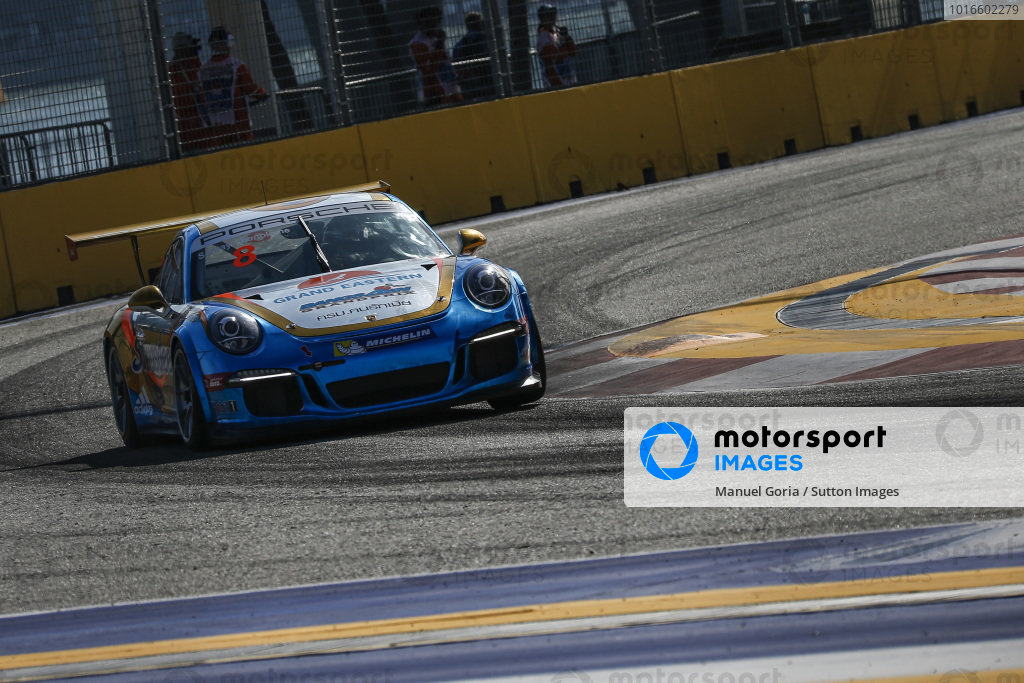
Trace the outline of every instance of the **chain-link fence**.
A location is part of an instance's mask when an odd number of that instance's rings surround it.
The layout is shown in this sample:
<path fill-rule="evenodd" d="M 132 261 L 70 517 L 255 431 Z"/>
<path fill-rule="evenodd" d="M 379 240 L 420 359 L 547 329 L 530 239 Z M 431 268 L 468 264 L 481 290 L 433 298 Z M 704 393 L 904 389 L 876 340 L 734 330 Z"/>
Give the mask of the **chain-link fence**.
<path fill-rule="evenodd" d="M 38 0 L 0 3 L 0 189 L 123 167 L 440 108 L 655 72 L 912 25 L 942 18 L 937 0 L 556 0 L 555 4 L 533 0 L 244 0 Z"/>

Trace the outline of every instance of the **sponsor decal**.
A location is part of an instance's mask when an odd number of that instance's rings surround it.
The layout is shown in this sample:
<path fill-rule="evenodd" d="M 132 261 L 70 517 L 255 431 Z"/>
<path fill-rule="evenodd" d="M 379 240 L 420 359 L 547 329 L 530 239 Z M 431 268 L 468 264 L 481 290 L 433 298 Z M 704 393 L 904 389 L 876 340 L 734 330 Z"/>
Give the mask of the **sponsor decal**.
<path fill-rule="evenodd" d="M 222 227 L 201 235 L 199 239 L 195 241 L 196 249 L 200 249 L 211 243 L 217 243 L 236 236 L 260 230 L 279 229 L 295 224 L 300 216 L 305 219 L 320 218 L 352 213 L 363 213 L 386 212 L 396 213 L 403 212 L 404 207 L 388 201 L 386 202 L 370 202 L 348 203 L 337 205 L 330 205 L 322 208 L 299 212 L 292 214 L 284 214 L 240 224 Z"/>
<path fill-rule="evenodd" d="M 321 288 L 313 289 L 295 294 L 285 296 L 274 299 L 274 303 L 283 303 L 307 297 L 311 297 L 332 292 L 335 289 L 332 287 L 323 287 Z"/>
<path fill-rule="evenodd" d="M 141 358 L 137 354 L 133 354 L 132 360 L 130 368 L 133 373 L 138 374 L 143 371 L 143 366 Z"/>
<path fill-rule="evenodd" d="M 234 400 L 225 401 L 213 402 L 212 405 L 215 413 L 219 414 L 236 413 L 237 411 L 237 402 Z"/>
<path fill-rule="evenodd" d="M 172 370 L 172 361 L 169 348 L 159 343 L 153 344 L 144 343 L 142 334 L 140 329 L 136 344 L 136 349 L 141 359 L 141 363 L 146 370 L 152 375 L 156 377 L 166 377 Z"/>
<path fill-rule="evenodd" d="M 376 298 L 412 294 L 412 286 L 394 287 L 390 285 L 381 285 L 370 291 L 356 292 L 314 302 L 303 304 L 298 311 L 303 313 L 339 305 Z"/>
<path fill-rule="evenodd" d="M 271 239 L 271 233 L 266 230 L 260 230 L 255 232 L 254 232 L 247 238 L 249 242 L 262 242 Z"/>
<path fill-rule="evenodd" d="M 335 355 L 348 355 L 356 352 L 340 352 L 340 347 L 346 344 L 361 345 L 359 353 L 387 347 L 423 340 L 435 336 L 431 327 L 421 327 L 416 329 L 390 334 L 356 340 L 345 340 L 335 344 Z"/>
<path fill-rule="evenodd" d="M 154 410 L 152 403 L 142 394 L 140 394 L 135 401 L 133 408 L 135 415 L 142 416 L 150 416 L 153 414 Z"/>
<path fill-rule="evenodd" d="M 352 340 L 345 340 L 334 343 L 334 356 L 347 356 L 365 353 L 365 349 L 358 341 Z"/>
<path fill-rule="evenodd" d="M 312 287 L 324 287 L 332 285 L 342 289 L 350 289 L 382 284 L 400 282 L 423 278 L 423 273 L 413 272 L 391 275 L 384 275 L 374 271 L 349 271 L 344 273 L 334 273 L 316 277 L 301 283 L 297 288 L 304 289 Z"/>
<path fill-rule="evenodd" d="M 368 311 L 408 306 L 412 306 L 412 302 L 408 300 L 402 300 L 390 302 L 372 304 L 367 306 L 349 309 L 345 311 L 329 312 L 318 316 L 316 321 L 321 321 L 329 319 L 340 318 L 359 313 L 364 313 Z M 376 320 L 376 315 L 367 315 L 366 319 L 370 321 Z"/>
<path fill-rule="evenodd" d="M 297 289 L 306 289 L 314 287 L 319 287 L 330 284 L 339 283 L 346 280 L 376 275 L 380 275 L 379 271 L 368 271 L 350 271 L 334 272 L 319 276 L 314 277 L 299 284 Z"/>
<path fill-rule="evenodd" d="M 203 384 L 208 393 L 222 390 L 226 387 L 227 378 L 233 373 L 227 372 L 222 373 L 218 373 L 206 375 L 203 375 Z"/>

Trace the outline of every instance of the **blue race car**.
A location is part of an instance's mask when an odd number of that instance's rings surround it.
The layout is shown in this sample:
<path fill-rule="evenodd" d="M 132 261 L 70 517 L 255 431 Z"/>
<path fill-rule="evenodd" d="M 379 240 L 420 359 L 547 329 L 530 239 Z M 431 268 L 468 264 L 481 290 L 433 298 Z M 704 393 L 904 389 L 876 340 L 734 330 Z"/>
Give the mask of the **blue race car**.
<path fill-rule="evenodd" d="M 138 256 L 137 236 L 158 230 L 177 229 L 154 284 L 142 287 L 115 313 L 104 334 L 103 350 L 116 424 L 126 446 L 138 447 L 150 433 L 176 433 L 194 450 L 214 440 L 239 439 L 260 429 L 302 422 L 326 421 L 429 405 L 452 405 L 485 400 L 500 411 L 541 399 L 546 385 L 544 353 L 526 289 L 518 274 L 473 255 L 487 241 L 475 230 L 460 231 L 460 254 L 456 256 L 418 215 L 380 183 L 341 192 L 244 209 L 211 217 L 196 217 L 181 229 L 182 221 L 68 237 L 69 255 L 77 259 L 77 246 L 130 238 Z"/>

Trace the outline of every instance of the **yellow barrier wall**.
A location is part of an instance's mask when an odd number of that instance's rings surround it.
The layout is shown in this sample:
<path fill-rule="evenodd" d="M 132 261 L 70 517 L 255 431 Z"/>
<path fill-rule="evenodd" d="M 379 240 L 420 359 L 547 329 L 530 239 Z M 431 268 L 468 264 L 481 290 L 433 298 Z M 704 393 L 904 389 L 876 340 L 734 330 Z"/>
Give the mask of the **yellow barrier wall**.
<path fill-rule="evenodd" d="M 671 73 L 681 129 L 691 172 L 700 173 L 719 169 L 719 155 L 727 152 L 731 166 L 745 165 L 782 156 L 786 153 L 785 140 L 793 139 L 796 151 L 801 153 L 824 145 L 806 49 L 789 51 L 690 68 Z"/>
<path fill-rule="evenodd" d="M 3 217 L 0 213 L 0 319 L 14 315 L 17 311 L 15 303 L 5 242 L 3 235 Z"/>
<path fill-rule="evenodd" d="M 394 184 L 394 192 L 416 210 L 423 212 L 429 222 L 441 222 L 492 212 L 490 197 L 501 196 L 506 209 L 534 205 L 538 200 L 526 146 L 523 123 L 516 100 L 504 100 L 447 110 L 443 110 L 361 125 L 359 129 L 371 179 L 384 179 Z"/>
<path fill-rule="evenodd" d="M 1021 92 L 1024 88 L 1024 28 L 1016 21 L 970 21 L 945 22 L 926 27 L 935 60 L 936 73 L 945 120 L 963 119 L 967 116 L 967 102 L 974 101 L 980 114 L 1021 105 Z"/>
<path fill-rule="evenodd" d="M 369 180 L 358 132 L 355 128 L 345 128 L 202 155 L 180 160 L 188 175 L 187 187 L 177 188 L 190 196 L 197 212 L 264 202 L 264 191 L 268 202 L 295 196 L 364 183 Z"/>
<path fill-rule="evenodd" d="M 944 119 L 936 80 L 934 55 L 928 36 L 929 27 L 920 27 L 913 29 L 896 31 L 838 42 L 811 46 L 808 50 L 826 145 L 846 144 L 852 140 L 851 128 L 859 125 L 864 138 L 877 137 L 911 129 L 909 117 L 916 114 L 921 126 L 935 125 Z"/>
<path fill-rule="evenodd" d="M 688 175 L 689 169 L 679 129 L 669 74 L 659 74 L 516 98 L 522 114 L 540 202 L 569 198 L 571 181 L 580 181 L 584 195 L 613 190 L 621 184 L 628 187 L 644 184 L 644 167 L 653 166 L 657 179 L 662 180 Z"/>
<path fill-rule="evenodd" d="M 0 214 L 3 218 L 4 236 L 11 268 L 17 311 L 29 311 L 58 305 L 57 288 L 73 285 L 75 299 L 79 301 L 138 288 L 139 280 L 129 243 L 95 246 L 82 251 L 79 261 L 71 262 L 67 256 L 64 235 L 189 213 L 193 210 L 190 200 L 167 190 L 168 186 L 179 186 L 186 182 L 184 167 L 179 163 L 167 163 L 130 169 L 14 191 L 0 193 Z M 169 239 L 165 237 L 140 240 L 144 268 L 158 267 Z"/>

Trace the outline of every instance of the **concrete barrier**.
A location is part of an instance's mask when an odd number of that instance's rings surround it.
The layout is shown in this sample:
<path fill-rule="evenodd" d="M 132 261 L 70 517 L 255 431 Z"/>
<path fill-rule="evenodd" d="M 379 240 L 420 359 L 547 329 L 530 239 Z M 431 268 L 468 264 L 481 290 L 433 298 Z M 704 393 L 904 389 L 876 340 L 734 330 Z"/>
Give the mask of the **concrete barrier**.
<path fill-rule="evenodd" d="M 923 28 L 927 33 L 935 60 L 936 77 L 945 121 L 961 119 L 971 115 L 987 113 L 1024 104 L 1024 28 L 1016 21 L 971 21 L 945 22 Z"/>
<path fill-rule="evenodd" d="M 669 74 L 659 74 L 516 98 L 526 129 L 526 136 L 539 200 L 544 202 L 639 185 L 655 179 L 662 180 L 688 175 L 689 169 L 678 125 L 678 120 Z"/>
<path fill-rule="evenodd" d="M 671 75 L 682 134 L 691 172 L 700 173 L 757 162 L 823 147 L 821 127 L 806 50 L 800 49 L 673 71 Z"/>
<path fill-rule="evenodd" d="M 324 132 L 206 154 L 177 161 L 187 172 L 187 187 L 178 188 L 178 193 L 190 196 L 196 212 L 268 202 L 368 182 L 366 163 L 358 131 L 354 128 L 344 128 Z"/>
<path fill-rule="evenodd" d="M 863 138 L 878 137 L 922 126 L 934 125 L 944 120 L 935 71 L 935 53 L 928 36 L 929 27 L 918 28 L 891 32 L 833 43 L 828 43 L 807 47 L 818 102 L 825 142 L 829 145 L 843 144 Z"/>
<path fill-rule="evenodd" d="M 517 101 L 512 99 L 420 114 L 361 125 L 359 129 L 370 175 L 393 183 L 396 194 L 425 216 L 429 222 L 442 222 L 504 209 L 534 205 L 538 198 L 527 150 L 527 138 Z"/>
<path fill-rule="evenodd" d="M 14 315 L 17 311 L 14 298 L 13 286 L 3 233 L 3 217 L 0 213 L 0 319 Z"/>
<path fill-rule="evenodd" d="M 177 186 L 187 183 L 184 168 L 180 163 L 167 163 L 128 169 L 51 184 L 0 193 L 0 214 L 3 218 L 3 235 L 10 266 L 15 306 L 18 311 L 30 311 L 136 289 L 140 284 L 129 243 L 102 245 L 90 249 L 84 258 L 72 263 L 67 256 L 64 235 L 189 213 L 193 210 L 190 198 L 167 191 L 167 183 Z M 165 237 L 139 240 L 144 269 L 159 266 L 169 239 Z"/>

